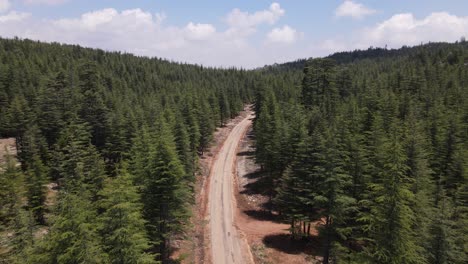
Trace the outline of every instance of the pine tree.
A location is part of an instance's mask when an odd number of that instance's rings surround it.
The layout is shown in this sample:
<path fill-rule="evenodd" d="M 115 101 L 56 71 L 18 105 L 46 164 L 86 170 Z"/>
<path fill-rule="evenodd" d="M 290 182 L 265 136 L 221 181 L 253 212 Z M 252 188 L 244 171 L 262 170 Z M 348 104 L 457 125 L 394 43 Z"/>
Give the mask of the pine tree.
<path fill-rule="evenodd" d="M 317 166 L 318 150 L 323 147 L 321 135 L 316 134 L 309 137 L 307 127 L 307 119 L 301 107 L 291 107 L 290 112 L 285 119 L 289 124 L 284 126 L 289 128 L 287 143 L 282 144 L 284 150 L 282 153 L 283 161 L 287 165 L 278 182 L 276 191 L 276 195 L 273 201 L 276 209 L 291 223 L 291 231 L 294 238 L 299 237 L 306 237 L 310 235 L 311 223 L 319 219 L 318 208 L 314 198 L 317 194 L 316 183 L 316 176 L 314 173 L 315 166 Z"/>
<path fill-rule="evenodd" d="M 8 262 L 17 264 L 26 263 L 31 263 L 30 258 L 33 253 L 35 242 L 34 236 L 35 226 L 35 220 L 32 212 L 19 207 L 16 210 L 16 216 L 13 222 L 10 230 L 14 230 L 14 234 L 12 238 L 9 242 L 11 252 L 8 252 L 10 256 L 7 259 Z"/>
<path fill-rule="evenodd" d="M 196 109 L 193 108 L 186 102 L 182 110 L 182 114 L 185 120 L 185 122 L 189 136 L 190 140 L 190 150 L 192 154 L 192 158 L 191 159 L 193 163 L 193 167 L 197 166 L 196 165 L 197 157 L 197 152 L 200 145 L 201 135 L 199 121 L 197 120 L 196 113 L 195 114 Z"/>
<path fill-rule="evenodd" d="M 56 217 L 46 237 L 35 246 L 34 252 L 31 256 L 31 263 L 69 263 L 73 264 L 84 263 L 91 263 L 95 264 L 102 263 L 108 263 L 108 255 L 104 253 L 99 236 L 96 223 L 97 219 L 95 208 L 90 202 L 86 195 L 78 194 L 63 194 L 60 198 Z"/>
<path fill-rule="evenodd" d="M 324 239 L 324 256 L 323 263 L 338 262 L 342 256 L 345 249 L 342 243 L 347 240 L 352 230 L 347 224 L 350 213 L 354 212 L 355 208 L 355 199 L 349 196 L 346 191 L 352 184 L 352 177 L 345 172 L 343 162 L 346 154 L 343 150 L 338 134 L 331 128 L 325 136 L 325 144 L 323 149 L 322 160 L 319 160 L 319 165 L 315 169 L 315 173 L 318 173 L 319 181 L 316 186 L 320 193 L 315 198 L 318 207 L 323 209 L 319 214 L 324 218 L 325 224 L 319 229 L 319 233 Z"/>
<path fill-rule="evenodd" d="M 183 116 L 178 116 L 174 125 L 174 134 L 177 152 L 180 160 L 183 162 L 185 171 L 187 174 L 189 181 L 193 181 L 196 168 L 193 158 L 194 156 L 190 149 L 190 140 L 189 136 L 185 122 L 182 117 Z"/>
<path fill-rule="evenodd" d="M 149 128 L 146 126 L 142 126 L 137 132 L 135 137 L 132 142 L 133 148 L 132 146 L 131 153 L 130 172 L 134 177 L 134 182 L 139 188 L 143 188 L 145 179 L 149 176 L 149 172 L 148 167 L 151 162 L 151 156 L 155 151 L 155 147 L 154 142 L 149 132 Z"/>
<path fill-rule="evenodd" d="M 33 155 L 33 157 L 26 175 L 27 192 L 28 206 L 33 214 L 36 221 L 40 224 L 44 224 L 45 203 L 46 195 L 46 186 L 47 181 L 48 169 L 42 162 L 38 155 Z"/>
<path fill-rule="evenodd" d="M 435 200 L 430 196 L 435 190 L 431 177 L 432 172 L 429 166 L 429 146 L 423 132 L 422 122 L 418 120 L 413 109 L 410 108 L 408 116 L 404 126 L 405 131 L 404 146 L 407 158 L 406 163 L 408 167 L 408 176 L 412 181 L 410 189 L 414 196 L 414 201 L 410 206 L 413 211 L 415 216 L 413 228 L 420 238 L 417 241 L 420 256 L 428 256 L 430 251 L 430 233 L 429 229 L 431 222 L 431 216 L 434 212 L 431 207 Z"/>
<path fill-rule="evenodd" d="M 108 109 L 104 102 L 102 85 L 100 76 L 96 65 L 90 62 L 86 62 L 81 67 L 79 76 L 80 82 L 79 86 L 81 90 L 82 102 L 81 101 L 80 117 L 90 125 L 91 133 L 92 136 L 91 141 L 98 149 L 104 146 L 105 142 L 106 129 L 108 128 Z"/>
<path fill-rule="evenodd" d="M 35 118 L 35 116 L 32 112 L 30 107 L 26 99 L 21 94 L 14 97 L 7 112 L 8 116 L 8 122 L 10 126 L 7 131 L 7 134 L 15 136 L 17 141 L 17 145 L 21 145 L 22 141 L 22 137 L 25 131 L 31 124 Z"/>
<path fill-rule="evenodd" d="M 212 134 L 215 128 L 215 124 L 212 119 L 212 112 L 210 108 L 209 107 L 208 103 L 203 103 L 202 101 L 201 106 L 201 111 L 203 115 L 200 119 L 200 145 L 199 149 L 202 155 L 203 155 L 204 152 L 206 148 L 208 148 L 212 138 Z"/>
<path fill-rule="evenodd" d="M 27 127 L 24 132 L 19 143 L 17 143 L 18 149 L 18 158 L 24 171 L 29 169 L 29 164 L 33 162 L 35 156 L 39 157 L 43 163 L 50 161 L 50 154 L 47 145 L 46 141 L 41 133 L 40 129 L 37 125 L 33 125 Z"/>
<path fill-rule="evenodd" d="M 144 216 L 147 221 L 147 225 L 148 233 L 152 242 L 158 246 L 158 251 L 162 260 L 167 259 L 168 249 L 170 238 L 173 234 L 179 232 L 187 220 L 188 214 L 186 205 L 189 197 L 188 187 L 188 183 L 183 181 L 185 173 L 182 164 L 178 158 L 174 139 L 169 130 L 166 124 L 161 122 L 154 140 L 155 150 L 149 153 L 149 162 L 145 169 L 145 177 L 142 183 L 142 199 L 144 206 Z"/>
<path fill-rule="evenodd" d="M 393 123 L 388 139 L 385 139 L 381 149 L 377 150 L 383 154 L 377 156 L 382 158 L 379 168 L 377 178 L 369 185 L 373 199 L 373 204 L 370 209 L 370 219 L 368 228 L 373 245 L 366 250 L 373 260 L 378 263 L 422 263 L 424 260 L 416 253 L 419 251 L 412 228 L 414 224 L 414 213 L 410 206 L 414 199 L 414 195 L 410 190 L 410 183 L 412 182 L 408 175 L 407 157 L 402 146 L 400 133 Z"/>
<path fill-rule="evenodd" d="M 54 179 L 59 181 L 59 185 L 69 192 L 80 192 L 84 190 L 91 193 L 93 199 L 96 199 L 98 191 L 102 188 L 102 183 L 105 177 L 105 171 L 104 164 L 99 154 L 94 146 L 90 142 L 90 135 L 87 129 L 86 123 L 82 123 L 79 119 L 71 122 L 62 132 L 56 144 L 51 168 Z"/>
<path fill-rule="evenodd" d="M 302 228 L 297 228 L 298 223 L 300 226 L 302 222 L 308 222 L 310 226 L 310 217 L 315 211 L 308 199 L 312 191 L 306 188 L 310 186 L 308 182 L 310 178 L 311 170 L 310 165 L 313 164 L 310 159 L 309 153 L 311 142 L 310 138 L 307 133 L 305 118 L 301 118 L 301 114 L 299 111 L 298 115 L 299 117 L 292 122 L 290 143 L 292 152 L 290 154 L 291 161 L 282 174 L 278 182 L 278 186 L 276 190 L 276 195 L 273 201 L 275 207 L 291 224 L 290 230 L 294 239 L 299 235 L 308 236 L 309 232 L 303 232 Z"/>
<path fill-rule="evenodd" d="M 264 102 L 262 102 L 262 107 L 255 123 L 255 131 L 259 131 L 256 134 L 256 162 L 262 166 L 266 173 L 266 184 L 265 188 L 271 200 L 274 195 L 274 190 L 276 186 L 276 182 L 284 169 L 286 165 L 282 163 L 281 150 L 282 152 L 281 143 L 283 140 L 282 134 L 283 130 L 283 125 L 279 111 L 279 108 L 275 96 L 272 91 L 267 90 L 266 93 Z"/>
<path fill-rule="evenodd" d="M 52 146 L 58 138 L 61 129 L 64 125 L 66 113 L 74 110 L 67 101 L 72 99 L 71 93 L 69 91 L 68 84 L 64 73 L 60 72 L 54 77 L 43 87 L 39 91 L 37 107 L 39 112 L 37 120 L 40 128 L 46 139 L 49 146 Z"/>
<path fill-rule="evenodd" d="M 131 139 L 131 125 L 126 118 L 122 112 L 123 110 L 117 110 L 109 114 L 109 130 L 106 136 L 105 148 L 103 151 L 103 156 L 106 162 L 107 168 L 110 173 L 114 174 L 116 172 L 114 167 L 129 156 L 129 151 L 131 144 L 130 137 Z"/>
<path fill-rule="evenodd" d="M 308 61 L 304 71 L 304 78 L 302 82 L 302 103 L 307 109 L 311 109 L 313 107 L 319 107 L 319 108 L 325 116 L 332 117 L 335 113 L 335 109 L 339 94 L 336 85 L 336 64 L 334 60 L 330 59 L 315 59 Z"/>
<path fill-rule="evenodd" d="M 224 93 L 220 92 L 220 93 L 218 96 L 219 100 L 219 104 L 221 119 L 221 124 L 219 125 L 223 126 L 227 120 L 232 116 L 231 111 L 228 99 Z"/>
<path fill-rule="evenodd" d="M 21 199 L 24 193 L 24 176 L 20 169 L 16 165 L 17 161 L 9 154 L 7 152 L 6 158 L 5 165 L 0 167 L 0 201 L 2 201 L 0 204 L 0 230 L 6 230 L 10 226 L 11 222 L 15 219 L 16 215 L 17 209 L 22 206 Z"/>
<path fill-rule="evenodd" d="M 9 99 L 7 94 L 5 90 L 4 89 L 3 84 L 1 81 L 1 68 L 0 70 L 0 136 L 4 137 L 8 136 L 8 131 L 11 126 L 10 124 L 10 120 L 11 118 L 8 111 L 9 109 Z"/>
<path fill-rule="evenodd" d="M 123 167 L 116 178 L 107 180 L 103 189 L 100 193 L 101 199 L 99 202 L 99 209 L 104 212 L 97 218 L 100 225 L 99 230 L 103 239 L 103 248 L 109 257 L 110 263 L 122 264 L 127 263 L 155 263 L 155 257 L 147 252 L 150 247 L 149 240 L 145 231 L 145 223 L 141 214 L 142 206 L 139 202 L 140 198 L 135 187 L 133 185 L 131 177 Z"/>
<path fill-rule="evenodd" d="M 435 216 L 430 228 L 431 241 L 430 249 L 429 262 L 436 264 L 463 263 L 464 259 L 460 259 L 458 255 L 464 250 L 457 247 L 456 240 L 457 235 L 455 232 L 455 227 L 453 219 L 454 210 L 453 205 L 450 200 L 445 195 L 443 190 L 439 190 L 439 200 L 435 212 Z"/>

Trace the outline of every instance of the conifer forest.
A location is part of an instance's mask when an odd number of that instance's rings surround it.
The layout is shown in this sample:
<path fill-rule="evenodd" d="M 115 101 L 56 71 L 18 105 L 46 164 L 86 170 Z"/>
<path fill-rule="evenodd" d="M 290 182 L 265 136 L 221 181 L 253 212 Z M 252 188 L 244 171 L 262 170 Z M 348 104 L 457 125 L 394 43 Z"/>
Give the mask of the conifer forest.
<path fill-rule="evenodd" d="M 187 263 L 173 257 L 176 241 L 189 239 L 187 233 L 192 227 L 198 181 L 204 177 L 199 163 L 213 145 L 215 130 L 226 126 L 249 105 L 254 113 L 253 123 L 254 161 L 260 168 L 262 193 L 268 197 L 264 213 L 275 215 L 287 226 L 288 238 L 283 244 L 314 240 L 319 263 L 444 264 L 466 264 L 468 249 L 468 44 L 464 39 L 453 43 L 431 43 L 397 49 L 377 48 L 335 53 L 331 55 L 250 69 L 209 67 L 64 44 L 42 42 L 16 38 L 1 38 L 0 43 L 0 139 L 14 138 L 17 153 L 5 152 L 0 171 L 0 264 L 116 263 L 120 264 Z"/>

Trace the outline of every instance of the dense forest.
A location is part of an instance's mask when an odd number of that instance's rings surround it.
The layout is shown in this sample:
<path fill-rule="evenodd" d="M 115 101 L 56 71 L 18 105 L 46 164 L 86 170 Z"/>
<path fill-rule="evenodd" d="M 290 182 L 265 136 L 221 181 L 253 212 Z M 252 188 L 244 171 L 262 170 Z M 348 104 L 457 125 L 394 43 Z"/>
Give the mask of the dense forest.
<path fill-rule="evenodd" d="M 113 53 L 67 45 L 47 44 L 25 40 L 0 39 L 0 137 L 16 137 L 20 168 L 11 157 L 0 175 L 0 231 L 2 235 L 0 263 L 154 263 L 168 259 L 171 238 L 182 233 L 189 217 L 188 205 L 193 201 L 193 189 L 198 157 L 206 148 L 215 129 L 243 109 L 244 104 L 251 101 L 256 80 L 255 73 L 232 69 L 213 69 L 200 66 L 178 64 L 158 59 L 142 58 L 127 54 Z M 55 206 L 45 207 L 48 182 L 57 182 L 58 194 Z M 38 236 L 44 228 L 48 231 L 39 240 Z"/>
<path fill-rule="evenodd" d="M 291 226 L 292 238 L 307 240 L 311 233 L 311 225 L 318 228 L 324 263 L 466 263 L 468 248 L 468 44 L 464 42 L 453 44 L 431 44 L 397 50 L 374 49 L 339 53 L 327 57 L 267 67 L 265 71 L 276 75 L 285 72 L 297 75 L 297 68 L 304 66 L 301 80 L 290 86 L 274 85 L 263 88 L 256 93 L 256 118 L 254 126 L 256 141 L 256 160 L 262 167 L 266 193 L 270 196 L 269 210 L 278 212 Z"/>
<path fill-rule="evenodd" d="M 311 236 L 311 228 L 319 228 L 323 263 L 464 263 L 468 249 L 468 189 L 468 43 L 437 43 L 396 50 L 378 49 L 337 53 L 327 57 L 274 65 L 252 70 L 211 68 L 55 43 L 50 44 L 18 39 L 0 39 L 0 138 L 16 137 L 19 166 L 13 157 L 7 157 L 7 163 L 0 171 L 0 263 L 166 263 L 171 251 L 171 240 L 183 235 L 188 226 L 199 157 L 208 147 L 214 130 L 236 115 L 248 103 L 254 103 L 256 115 L 254 126 L 256 149 L 255 157 L 263 172 L 264 191 L 270 198 L 267 208 L 291 224 L 291 238 L 306 240 Z M 50 183 L 56 183 L 57 193 L 52 206 L 46 204 Z"/>

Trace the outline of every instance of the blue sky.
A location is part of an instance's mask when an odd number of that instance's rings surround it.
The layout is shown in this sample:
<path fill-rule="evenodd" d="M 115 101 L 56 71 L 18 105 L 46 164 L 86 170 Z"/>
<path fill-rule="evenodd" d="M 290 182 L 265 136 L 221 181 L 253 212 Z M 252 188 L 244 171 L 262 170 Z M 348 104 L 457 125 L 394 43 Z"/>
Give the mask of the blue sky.
<path fill-rule="evenodd" d="M 280 0 L 273 1 L 259 0 L 217 1 L 211 0 L 183 1 L 171 0 L 134 0 L 130 1 L 110 0 L 0 0 L 0 36 L 27 38 L 51 42 L 55 41 L 105 49 L 129 52 L 139 55 L 162 57 L 177 61 L 224 67 L 234 66 L 249 68 L 301 58 L 323 56 L 336 51 L 387 45 L 392 48 L 434 41 L 455 41 L 468 34 L 468 0 L 394 0 L 390 1 L 374 0 Z"/>

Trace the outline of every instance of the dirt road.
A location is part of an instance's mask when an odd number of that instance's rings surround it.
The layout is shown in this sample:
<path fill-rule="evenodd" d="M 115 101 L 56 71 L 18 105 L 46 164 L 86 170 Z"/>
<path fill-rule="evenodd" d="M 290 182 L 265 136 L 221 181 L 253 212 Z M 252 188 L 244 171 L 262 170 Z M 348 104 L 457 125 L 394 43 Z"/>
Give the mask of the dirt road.
<path fill-rule="evenodd" d="M 212 167 L 210 180 L 209 197 L 209 222 L 211 246 L 211 259 L 213 264 L 234 263 L 252 263 L 252 258 L 247 241 L 241 235 L 234 225 L 234 219 L 236 207 L 236 203 L 234 193 L 234 173 L 236 153 L 237 147 L 242 137 L 251 123 L 252 115 L 248 115 L 247 117 L 234 127 L 224 143 L 223 146 L 217 155 Z"/>

